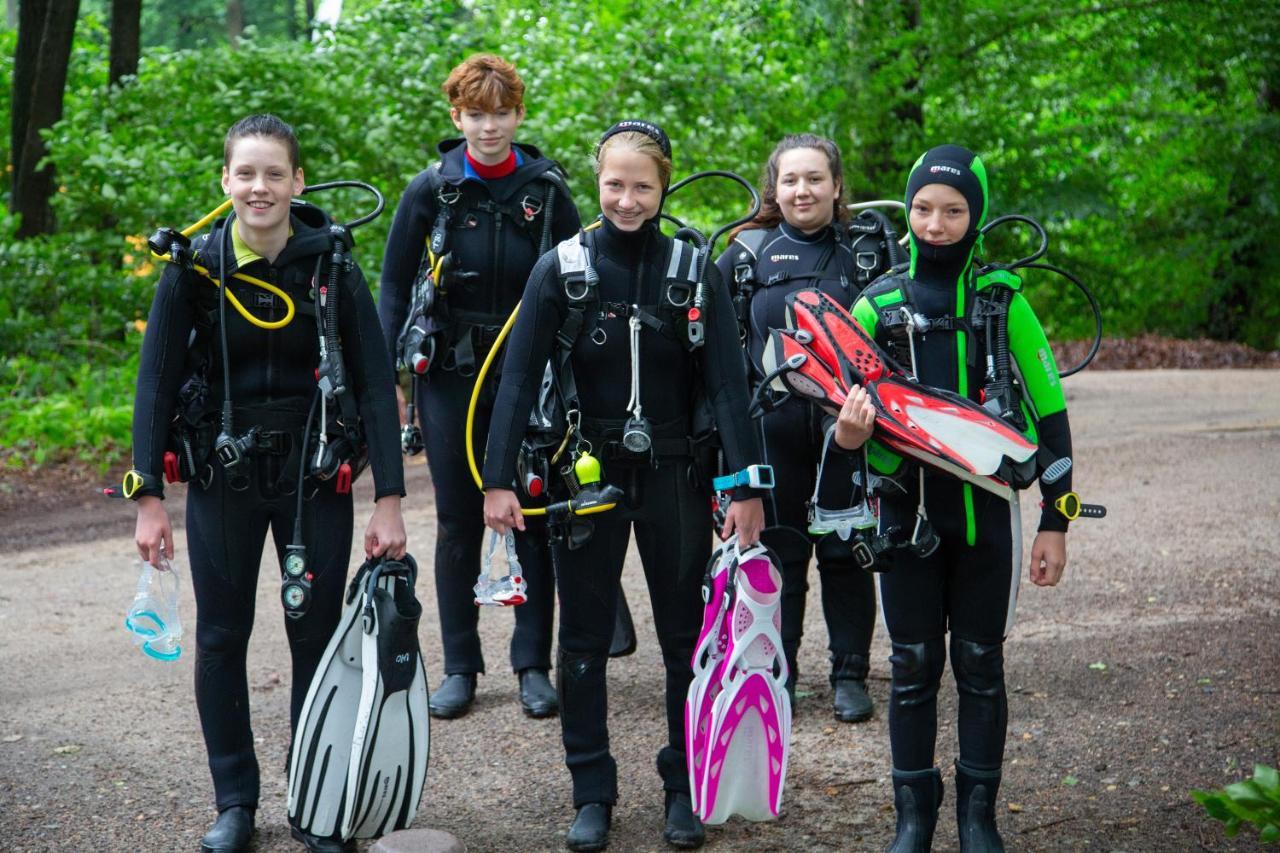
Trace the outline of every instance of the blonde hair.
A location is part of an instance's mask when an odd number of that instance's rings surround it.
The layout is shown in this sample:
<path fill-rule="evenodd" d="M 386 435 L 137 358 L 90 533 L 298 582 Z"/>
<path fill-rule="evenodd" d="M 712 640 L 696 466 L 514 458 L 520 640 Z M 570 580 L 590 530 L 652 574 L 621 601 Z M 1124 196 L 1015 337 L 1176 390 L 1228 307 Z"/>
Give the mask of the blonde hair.
<path fill-rule="evenodd" d="M 664 190 L 669 186 L 673 168 L 672 159 L 665 154 L 657 141 L 642 132 L 628 131 L 609 136 L 597 150 L 594 172 L 598 179 L 607 154 L 615 149 L 633 152 L 647 156 L 654 161 L 658 169 L 660 182 Z"/>

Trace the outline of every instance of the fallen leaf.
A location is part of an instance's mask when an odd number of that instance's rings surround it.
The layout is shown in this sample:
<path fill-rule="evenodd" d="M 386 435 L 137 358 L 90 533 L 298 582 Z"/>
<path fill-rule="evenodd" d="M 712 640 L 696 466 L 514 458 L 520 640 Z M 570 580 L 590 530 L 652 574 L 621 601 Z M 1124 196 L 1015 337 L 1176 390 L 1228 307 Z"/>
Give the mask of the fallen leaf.
<path fill-rule="evenodd" d="M 1023 807 L 1021 804 L 1010 802 L 1006 804 L 1010 813 L 1019 813 L 1023 811 Z"/>
<path fill-rule="evenodd" d="M 840 792 L 838 788 L 834 787 L 828 787 L 826 790 L 826 794 L 831 797 L 838 796 Z"/>
<path fill-rule="evenodd" d="M 66 755 L 71 754 L 75 754 L 81 751 L 82 747 L 76 744 L 69 744 L 53 748 L 53 752 L 56 754 Z"/>
<path fill-rule="evenodd" d="M 1062 779 L 1062 784 L 1069 786 L 1074 786 L 1078 784 L 1079 780 L 1075 777 L 1071 775 L 1067 775 Z"/>
<path fill-rule="evenodd" d="M 1022 735 L 1022 740 L 1029 741 L 1033 740 L 1033 735 L 1029 732 L 1024 732 Z"/>
<path fill-rule="evenodd" d="M 23 735 L 19 734 L 13 735 L 7 735 L 0 739 L 2 741 L 5 743 L 13 743 L 22 740 Z"/>
<path fill-rule="evenodd" d="M 1109 668 L 1106 663 L 1099 661 L 1100 662 L 1095 662 L 1088 665 L 1088 669 L 1099 671 L 1105 671 Z"/>

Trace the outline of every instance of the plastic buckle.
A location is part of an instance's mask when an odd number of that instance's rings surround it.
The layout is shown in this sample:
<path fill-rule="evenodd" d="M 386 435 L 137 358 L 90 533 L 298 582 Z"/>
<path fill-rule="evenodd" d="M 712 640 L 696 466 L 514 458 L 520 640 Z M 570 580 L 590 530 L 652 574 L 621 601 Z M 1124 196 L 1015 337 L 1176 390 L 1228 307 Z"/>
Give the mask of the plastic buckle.
<path fill-rule="evenodd" d="M 870 546 L 864 541 L 860 539 L 853 544 L 852 551 L 853 556 L 856 563 L 860 568 L 867 571 L 871 571 L 876 561 L 874 552 Z"/>
<path fill-rule="evenodd" d="M 350 493 L 352 482 L 352 473 L 350 464 L 344 462 L 338 467 L 337 478 L 335 484 L 335 493 L 343 495 Z"/>

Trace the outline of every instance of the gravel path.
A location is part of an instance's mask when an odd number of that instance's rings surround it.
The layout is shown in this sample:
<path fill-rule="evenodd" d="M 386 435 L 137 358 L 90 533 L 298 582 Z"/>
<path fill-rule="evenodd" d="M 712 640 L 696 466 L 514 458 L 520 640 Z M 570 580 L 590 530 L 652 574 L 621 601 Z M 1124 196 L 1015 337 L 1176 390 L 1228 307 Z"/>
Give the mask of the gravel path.
<path fill-rule="evenodd" d="M 1006 778 L 998 809 L 1010 849 L 1187 850 L 1253 849 L 1248 830 L 1232 842 L 1187 799 L 1188 789 L 1234 782 L 1257 761 L 1278 764 L 1280 681 L 1280 531 L 1280 371 L 1094 372 L 1067 380 L 1078 466 L 1076 485 L 1086 501 L 1107 503 L 1111 515 L 1073 528 L 1067 579 L 1056 591 L 1023 585 L 1019 621 L 1007 653 L 1011 719 Z M 0 573 L 0 850 L 193 850 L 212 817 L 211 788 L 191 691 L 193 653 L 167 666 L 146 660 L 129 642 L 120 623 L 135 581 L 129 504 L 72 499 L 60 512 L 5 512 L 0 531 L 6 555 Z M 516 704 L 515 678 L 504 668 L 511 614 L 485 611 L 481 627 L 491 663 L 472 713 L 459 721 L 433 722 L 431 764 L 418 822 L 452 832 L 475 850 L 557 850 L 573 813 L 556 722 L 526 720 Z M 886 723 L 887 638 L 877 630 L 870 688 L 879 708 L 875 720 L 857 727 L 834 722 L 826 677 L 825 630 L 813 589 L 783 817 L 770 825 L 734 822 L 708 832 L 710 850 L 859 850 L 884 848 L 893 827 Z M 622 773 L 612 850 L 661 849 L 662 800 L 653 760 L 660 741 L 662 672 L 639 564 L 632 553 L 624 577 L 640 637 L 640 651 L 610 666 L 613 747 Z M 255 731 L 264 776 L 258 851 L 299 850 L 284 827 L 289 669 L 274 566 L 264 566 L 259 587 L 259 620 L 249 658 Z M 954 756 L 954 690 L 944 678 L 938 758 L 949 783 L 936 847 L 956 849 L 949 764 Z M 411 550 L 429 564 L 433 546 L 429 482 L 421 465 L 409 468 Z M 427 612 L 421 636 L 430 682 L 440 678 L 439 638 L 430 576 L 419 587 Z M 189 583 L 184 590 L 189 642 L 194 614 Z M 1038 495 L 1023 500 L 1028 531 Z"/>

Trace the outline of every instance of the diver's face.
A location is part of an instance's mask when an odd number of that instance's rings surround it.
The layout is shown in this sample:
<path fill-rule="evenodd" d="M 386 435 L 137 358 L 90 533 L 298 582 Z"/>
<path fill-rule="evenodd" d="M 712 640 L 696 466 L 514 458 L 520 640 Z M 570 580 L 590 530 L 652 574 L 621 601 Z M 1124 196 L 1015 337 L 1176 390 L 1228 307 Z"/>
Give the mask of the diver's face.
<path fill-rule="evenodd" d="M 274 138 L 262 136 L 245 136 L 234 141 L 228 165 L 224 166 L 221 183 L 223 191 L 231 197 L 236 215 L 241 225 L 259 231 L 268 231 L 287 226 L 291 198 L 301 193 L 305 185 L 302 168 L 293 168 L 286 143 Z"/>
<path fill-rule="evenodd" d="M 919 190 L 913 199 L 909 213 L 909 223 L 915 237 L 929 244 L 939 246 L 954 244 L 962 239 L 968 231 L 970 220 L 969 206 L 964 196 L 955 188 L 942 184 L 929 184 Z"/>
<path fill-rule="evenodd" d="M 477 108 L 451 109 L 451 117 L 456 128 L 462 132 L 472 157 L 485 165 L 497 165 L 508 159 L 516 130 L 525 116 L 524 105 L 516 107 L 501 107 L 494 111 L 487 111 Z"/>
<path fill-rule="evenodd" d="M 598 183 L 601 211 L 614 226 L 623 231 L 636 231 L 648 220 L 657 214 L 661 203 L 663 190 L 657 163 L 648 155 L 631 150 L 611 148 L 601 162 Z"/>
<path fill-rule="evenodd" d="M 797 148 L 782 153 L 779 158 L 776 197 L 782 215 L 787 223 L 805 233 L 812 233 L 828 225 L 834 219 L 834 203 L 841 190 L 839 178 L 832 175 L 828 159 L 822 151 L 812 148 Z"/>

